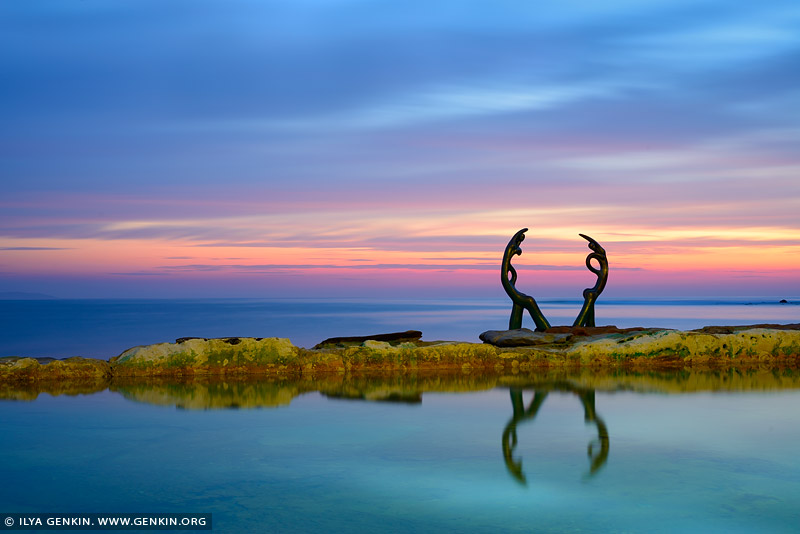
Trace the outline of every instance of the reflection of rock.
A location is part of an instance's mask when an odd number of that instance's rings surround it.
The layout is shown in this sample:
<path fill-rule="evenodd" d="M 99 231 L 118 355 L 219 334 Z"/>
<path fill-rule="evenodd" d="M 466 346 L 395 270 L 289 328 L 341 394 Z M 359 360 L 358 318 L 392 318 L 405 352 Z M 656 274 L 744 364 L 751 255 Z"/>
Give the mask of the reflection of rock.
<path fill-rule="evenodd" d="M 70 396 L 91 394 L 105 390 L 108 386 L 108 379 L 101 380 L 65 379 L 63 380 L 26 381 L 4 382 L 0 381 L 0 399 L 27 401 L 35 400 L 42 392 L 53 396 L 66 395 Z"/>
<path fill-rule="evenodd" d="M 408 404 L 420 404 L 422 401 L 422 393 L 417 391 L 408 392 L 402 391 L 394 391 L 381 390 L 377 391 L 372 391 L 368 393 L 358 392 L 333 393 L 325 391 L 324 395 L 329 398 L 340 399 L 359 400 Z"/>
<path fill-rule="evenodd" d="M 209 375 L 178 379 L 171 377 L 146 378 L 142 377 L 122 377 L 113 381 L 110 388 L 131 400 L 151 404 L 175 406 L 182 409 L 198 410 L 217 409 L 236 409 L 277 407 L 290 404 L 292 399 L 305 393 L 318 392 L 330 398 L 409 403 L 420 403 L 423 391 L 478 391 L 490 389 L 498 384 L 496 376 L 466 376 L 462 374 L 412 375 L 352 375 L 341 373 L 324 373 L 311 378 L 299 376 L 290 379 L 271 376 L 230 378 Z"/>
<path fill-rule="evenodd" d="M 108 388 L 138 402 L 174 406 L 186 409 L 205 409 L 275 407 L 287 404 L 296 396 L 311 392 L 317 392 L 331 397 L 378 401 L 415 402 L 429 392 L 457 392 L 484 391 L 496 388 L 546 389 L 556 382 L 577 388 L 610 391 L 624 390 L 645 393 L 686 393 L 704 391 L 763 391 L 800 388 L 800 370 L 766 366 L 749 368 L 729 368 L 713 371 L 695 371 L 690 369 L 625 371 L 612 367 L 552 367 L 513 374 L 503 371 L 472 370 L 424 371 L 321 373 L 222 376 L 212 375 L 145 377 L 117 377 L 108 382 L 97 384 L 69 380 L 0 382 L 0 399 L 33 400 L 41 393 L 56 395 L 90 394 Z"/>
<path fill-rule="evenodd" d="M 142 402 L 172 405 L 190 409 L 272 407 L 287 404 L 293 397 L 315 391 L 330 397 L 371 401 L 393 401 L 408 402 L 430 392 L 465 392 L 490 390 L 496 388 L 547 389 L 556 383 L 576 389 L 593 389 L 597 391 L 634 391 L 644 393 L 688 393 L 702 391 L 763 391 L 800 388 L 800 371 L 789 369 L 779 370 L 768 367 L 763 369 L 711 371 L 672 370 L 635 372 L 624 372 L 611 368 L 564 368 L 536 371 L 528 374 L 468 373 L 456 370 L 442 372 L 356 373 L 324 373 L 287 377 L 270 376 L 233 378 L 208 375 L 181 379 L 166 377 L 155 378 L 125 377 L 113 380 L 110 389 Z"/>
<path fill-rule="evenodd" d="M 118 392 L 128 399 L 149 404 L 175 406 L 179 408 L 192 410 L 256 408 L 261 407 L 275 407 L 289 405 L 293 398 L 304 392 L 298 383 L 282 381 L 263 381 L 243 380 L 239 381 L 211 380 L 186 381 L 180 382 L 160 380 L 160 381 L 136 379 L 118 384 L 112 384 L 111 389 Z"/>

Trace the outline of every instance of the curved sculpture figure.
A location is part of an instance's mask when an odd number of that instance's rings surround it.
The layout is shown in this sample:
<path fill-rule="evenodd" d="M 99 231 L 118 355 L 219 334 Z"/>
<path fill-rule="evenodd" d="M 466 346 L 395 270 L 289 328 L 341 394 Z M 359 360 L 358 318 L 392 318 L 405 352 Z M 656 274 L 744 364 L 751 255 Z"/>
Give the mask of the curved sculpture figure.
<path fill-rule="evenodd" d="M 609 268 L 605 250 L 595 240 L 588 236 L 583 234 L 578 234 L 589 242 L 588 246 L 593 251 L 586 258 L 585 263 L 587 268 L 597 276 L 596 284 L 591 288 L 587 288 L 583 291 L 584 303 L 582 308 L 572 326 L 581 327 L 595 327 L 595 316 L 594 305 L 597 299 L 604 289 L 607 281 Z M 593 258 L 598 261 L 600 268 L 594 267 L 591 262 Z"/>
<path fill-rule="evenodd" d="M 536 331 L 544 331 L 551 326 L 539 308 L 534 298 L 517 290 L 515 286 L 517 274 L 511 263 L 513 256 L 522 254 L 521 243 L 524 239 L 527 228 L 523 228 L 515 234 L 509 242 L 505 250 L 501 270 L 501 279 L 503 287 L 513 303 L 509 324 L 509 329 L 518 329 L 522 327 L 523 310 L 527 310 L 536 325 Z"/>
<path fill-rule="evenodd" d="M 523 228 L 514 235 L 505 248 L 501 269 L 501 280 L 503 288 L 512 301 L 512 310 L 509 322 L 509 330 L 520 329 L 522 325 L 523 311 L 527 309 L 536 326 L 536 331 L 544 331 L 551 327 L 534 298 L 519 291 L 516 287 L 517 274 L 515 268 L 510 264 L 513 256 L 522 254 L 521 244 L 524 239 L 527 228 Z M 577 327 L 595 327 L 595 315 L 594 304 L 604 289 L 607 281 L 609 268 L 606 253 L 603 247 L 592 238 L 583 234 L 579 234 L 582 238 L 586 239 L 591 250 L 585 261 L 586 267 L 598 277 L 594 286 L 583 291 L 584 303 L 582 308 L 572 326 Z M 592 260 L 598 260 L 599 269 L 592 264 Z"/>

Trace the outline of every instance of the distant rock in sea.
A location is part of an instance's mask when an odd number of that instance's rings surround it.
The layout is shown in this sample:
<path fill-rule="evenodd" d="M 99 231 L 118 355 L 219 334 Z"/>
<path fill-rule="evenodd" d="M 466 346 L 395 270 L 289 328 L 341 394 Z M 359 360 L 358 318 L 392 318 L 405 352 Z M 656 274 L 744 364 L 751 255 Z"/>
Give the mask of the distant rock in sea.
<path fill-rule="evenodd" d="M 54 300 L 58 297 L 40 293 L 26 292 L 0 292 L 0 300 Z"/>

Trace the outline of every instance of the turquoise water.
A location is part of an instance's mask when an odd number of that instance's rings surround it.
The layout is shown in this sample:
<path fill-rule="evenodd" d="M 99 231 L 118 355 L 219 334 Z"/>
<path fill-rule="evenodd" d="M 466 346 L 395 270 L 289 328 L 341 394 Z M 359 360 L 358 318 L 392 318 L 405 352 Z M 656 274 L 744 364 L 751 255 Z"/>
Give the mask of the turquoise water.
<path fill-rule="evenodd" d="M 540 383 L 536 410 L 533 387 L 510 390 L 506 387 L 458 393 L 422 392 L 415 402 L 373 402 L 330 397 L 314 391 L 281 400 L 284 406 L 247 409 L 184 409 L 199 397 L 196 391 L 172 394 L 166 385 L 148 397 L 148 388 L 54 397 L 43 392 L 33 401 L 0 401 L 0 512 L 134 513 L 175 512 L 212 513 L 216 532 L 657 532 L 796 532 L 800 521 L 800 469 L 796 449 L 800 439 L 800 388 L 765 391 L 666 393 L 591 390 Z M 516 443 L 512 445 L 508 430 L 516 418 L 512 400 L 517 398 Z M 504 456 L 504 444 L 511 449 L 511 462 Z M 227 384 L 218 391 L 237 389 L 236 384 Z M 587 420 L 587 401 L 593 409 Z"/>
<path fill-rule="evenodd" d="M 57 384 L 31 391 L 0 387 L 0 513 L 212 513 L 216 532 L 703 532 L 796 532 L 800 523 L 800 465 L 795 451 L 800 440 L 800 384 L 795 371 L 706 375 L 682 374 L 655 387 L 641 377 L 612 376 L 617 386 L 591 390 L 539 377 L 534 386 L 455 377 L 446 388 L 413 377 L 379 382 L 355 379 L 345 384 L 242 383 L 119 385 L 93 393 L 91 387 L 62 394 Z M 328 337 L 419 329 L 426 339 L 476 340 L 480 332 L 507 326 L 509 307 L 507 301 L 330 301 L 221 299 L 217 300 L 92 300 L 0 301 L 0 355 L 111 357 L 134 345 L 170 341 L 182 336 L 280 336 L 306 348 Z M 800 323 L 800 307 L 794 299 L 784 305 L 765 298 L 685 301 L 605 301 L 597 305 L 598 324 L 695 328 L 711 324 Z M 551 324 L 571 324 L 580 301 L 541 301 Z M 402 401 L 373 403 L 362 398 Z"/>

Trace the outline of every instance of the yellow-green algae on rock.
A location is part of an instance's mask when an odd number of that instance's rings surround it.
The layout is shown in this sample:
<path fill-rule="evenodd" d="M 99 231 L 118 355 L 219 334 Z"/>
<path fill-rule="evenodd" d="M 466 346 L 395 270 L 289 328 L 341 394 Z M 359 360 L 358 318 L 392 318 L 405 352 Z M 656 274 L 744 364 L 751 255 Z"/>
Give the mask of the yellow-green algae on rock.
<path fill-rule="evenodd" d="M 74 381 L 97 382 L 103 382 L 111 377 L 112 371 L 109 362 L 102 360 L 90 358 L 75 357 L 59 360 L 48 358 L 12 357 L 0 358 L 0 383 L 7 381 L 29 381 L 46 380 L 55 381 L 68 379 Z"/>
<path fill-rule="evenodd" d="M 623 335 L 617 334 L 577 342 L 565 351 L 569 360 L 585 363 L 656 364 L 676 364 L 684 366 L 765 362 L 798 364 L 800 360 L 800 330 L 785 330 L 761 328 L 755 328 L 727 333 L 708 333 L 701 331 L 664 330 Z"/>
<path fill-rule="evenodd" d="M 131 348 L 109 361 L 115 376 L 143 376 L 197 374 L 239 374 L 266 373 L 284 370 L 298 363 L 298 349 L 287 338 L 225 338 L 213 339 L 193 338 L 171 343 L 162 343 Z"/>
<path fill-rule="evenodd" d="M 216 375 L 366 371 L 443 370 L 525 371 L 529 369 L 568 366 L 613 366 L 658 367 L 726 366 L 766 362 L 784 365 L 797 365 L 800 361 L 800 330 L 755 328 L 727 333 L 708 333 L 700 331 L 648 330 L 590 336 L 577 336 L 531 347 L 496 347 L 490 344 L 457 342 L 402 343 L 395 345 L 382 341 L 367 340 L 356 346 L 332 347 L 312 350 L 296 347 L 286 338 L 242 338 L 196 339 L 133 348 L 110 360 L 113 376 L 180 376 L 202 374 Z"/>
<path fill-rule="evenodd" d="M 113 376 L 177 376 L 211 374 L 221 375 L 288 373 L 305 373 L 315 371 L 334 371 L 428 369 L 492 368 L 497 365 L 503 366 L 503 361 L 497 359 L 497 349 L 486 344 L 449 342 L 413 344 L 405 343 L 395 346 L 387 342 L 368 340 L 357 346 L 311 350 L 296 347 L 286 338 L 233 338 L 205 339 L 197 338 L 174 343 L 164 343 L 133 348 L 110 360 Z"/>
<path fill-rule="evenodd" d="M 25 358 L 0 358 L 0 382 L 77 379 L 88 381 L 102 381 L 112 377 L 151 377 L 279 375 L 305 375 L 322 372 L 397 371 L 478 371 L 500 373 L 525 372 L 532 369 L 569 367 L 678 368 L 711 368 L 762 364 L 796 367 L 800 364 L 800 330 L 776 328 L 723 329 L 719 331 L 640 330 L 592 335 L 544 336 L 545 342 L 534 346 L 500 347 L 484 343 L 448 342 L 405 342 L 394 345 L 384 341 L 367 340 L 356 346 L 338 346 L 316 349 L 297 348 L 287 338 L 193 338 L 132 348 L 106 362 L 87 358 L 56 360 Z"/>

